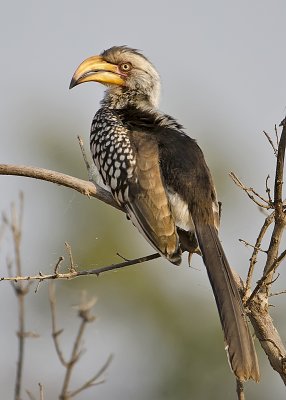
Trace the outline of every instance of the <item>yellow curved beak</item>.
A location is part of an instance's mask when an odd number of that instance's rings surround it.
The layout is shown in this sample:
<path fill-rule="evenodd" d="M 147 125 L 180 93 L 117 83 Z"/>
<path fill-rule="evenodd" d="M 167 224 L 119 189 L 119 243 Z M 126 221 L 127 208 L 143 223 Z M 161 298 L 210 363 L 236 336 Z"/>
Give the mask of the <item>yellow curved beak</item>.
<path fill-rule="evenodd" d="M 102 56 L 92 56 L 83 61 L 76 70 L 73 76 L 69 87 L 70 89 L 79 84 L 86 82 L 93 81 L 108 85 L 118 85 L 123 86 L 125 83 L 124 77 L 121 75 L 117 65 L 109 63 L 104 60 Z"/>

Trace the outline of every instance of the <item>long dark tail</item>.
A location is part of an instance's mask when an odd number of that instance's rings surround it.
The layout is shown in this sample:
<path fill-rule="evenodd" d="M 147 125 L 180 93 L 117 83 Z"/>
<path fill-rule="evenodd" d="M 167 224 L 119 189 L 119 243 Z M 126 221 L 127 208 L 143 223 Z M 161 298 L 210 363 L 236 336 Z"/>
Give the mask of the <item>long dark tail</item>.
<path fill-rule="evenodd" d="M 249 330 L 238 289 L 233 277 L 231 270 L 214 226 L 206 224 L 195 224 L 198 241 L 216 301 L 217 306 L 223 330 L 230 363 L 232 369 L 237 378 L 244 380 L 252 379 L 258 382 L 259 378 L 259 368 L 255 348 Z"/>

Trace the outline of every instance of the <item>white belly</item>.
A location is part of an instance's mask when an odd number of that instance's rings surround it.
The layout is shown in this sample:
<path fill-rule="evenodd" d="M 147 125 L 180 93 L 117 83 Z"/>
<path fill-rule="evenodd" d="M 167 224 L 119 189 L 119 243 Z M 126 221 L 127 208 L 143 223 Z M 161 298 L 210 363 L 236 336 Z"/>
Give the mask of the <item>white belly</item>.
<path fill-rule="evenodd" d="M 194 231 L 194 226 L 192 218 L 188 208 L 188 204 L 184 201 L 178 193 L 175 193 L 168 190 L 167 192 L 173 216 L 174 216 L 175 222 L 177 226 L 186 231 Z"/>

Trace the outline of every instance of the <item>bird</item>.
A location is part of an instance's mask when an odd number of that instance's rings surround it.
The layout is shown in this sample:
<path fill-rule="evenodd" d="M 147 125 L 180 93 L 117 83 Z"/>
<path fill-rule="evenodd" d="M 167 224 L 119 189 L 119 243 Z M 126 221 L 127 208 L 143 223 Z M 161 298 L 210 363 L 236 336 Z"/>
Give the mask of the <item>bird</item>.
<path fill-rule="evenodd" d="M 72 77 L 70 84 L 70 89 L 80 84 L 91 81 L 103 84 L 107 88 L 101 104 L 92 121 L 90 136 L 90 147 L 93 160 L 104 184 L 108 189 L 119 206 L 123 208 L 129 218 L 155 250 L 173 264 L 180 265 L 183 251 L 201 254 L 210 280 L 220 319 L 230 367 L 238 380 L 245 381 L 250 379 L 259 382 L 259 367 L 256 352 L 237 285 L 218 235 L 219 225 L 219 205 L 213 180 L 202 151 L 196 140 L 190 137 L 176 119 L 160 111 L 159 104 L 161 82 L 159 74 L 153 64 L 144 56 L 142 52 L 127 46 L 114 46 L 97 55 L 87 58 L 78 67 Z"/>

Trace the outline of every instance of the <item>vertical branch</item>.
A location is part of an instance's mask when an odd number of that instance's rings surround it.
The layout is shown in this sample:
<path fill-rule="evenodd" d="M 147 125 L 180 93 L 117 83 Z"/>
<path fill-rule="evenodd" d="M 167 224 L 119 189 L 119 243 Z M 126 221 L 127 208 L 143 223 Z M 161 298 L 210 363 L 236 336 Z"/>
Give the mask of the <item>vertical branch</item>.
<path fill-rule="evenodd" d="M 25 307 L 24 298 L 28 291 L 28 285 L 24 285 L 24 282 L 19 282 L 13 284 L 17 299 L 18 303 L 18 330 L 17 334 L 18 338 L 18 355 L 16 375 L 15 390 L 14 396 L 15 400 L 20 400 L 21 396 L 24 356 L 25 334 Z M 20 252 L 21 244 L 22 232 L 23 210 L 23 203 L 24 201 L 23 194 L 21 191 L 20 196 L 20 208 L 18 214 L 14 203 L 11 207 L 11 219 L 10 226 L 13 238 L 15 257 L 15 264 L 17 275 L 21 276 L 22 271 L 21 264 L 21 250 Z"/>
<path fill-rule="evenodd" d="M 274 225 L 267 253 L 267 258 L 264 269 L 262 278 L 258 282 L 245 304 L 249 307 L 249 317 L 254 328 L 256 335 L 259 340 L 261 345 L 265 352 L 273 369 L 278 372 L 285 385 L 286 383 L 286 371 L 285 367 L 286 351 L 285 346 L 277 330 L 269 313 L 269 307 L 268 303 L 269 293 L 273 279 L 273 274 L 285 256 L 285 251 L 279 255 L 279 249 L 286 223 L 286 213 L 283 204 L 283 194 L 282 190 L 283 184 L 283 173 L 285 156 L 286 138 L 286 118 L 281 124 L 283 128 L 278 146 L 275 178 L 273 208 L 274 206 Z"/>
<path fill-rule="evenodd" d="M 250 265 L 246 281 L 246 285 L 245 293 L 248 293 L 251 287 L 251 283 L 254 270 L 257 260 L 258 253 L 260 249 L 262 240 L 267 230 L 274 220 L 275 216 L 275 214 L 273 211 L 265 220 L 265 221 L 260 231 L 255 244 L 254 247 L 252 255 L 250 259 Z"/>
<path fill-rule="evenodd" d="M 283 210 L 283 173 L 285 156 L 286 138 L 286 118 L 280 123 L 283 127 L 278 147 L 277 158 L 275 181 L 274 190 L 274 204 L 275 222 L 273 231 L 270 242 L 269 248 L 267 254 L 267 259 L 266 264 L 264 270 L 264 275 L 268 276 L 264 286 L 264 291 L 268 294 L 269 288 L 269 284 L 272 282 L 274 273 L 276 268 L 273 268 L 278 257 L 279 245 L 280 245 L 286 221 L 286 216 Z"/>
<path fill-rule="evenodd" d="M 82 319 L 79 327 L 75 341 L 73 347 L 71 356 L 69 361 L 67 365 L 65 376 L 60 397 L 61 400 L 68 400 L 70 396 L 69 395 L 69 387 L 71 380 L 73 369 L 81 354 L 80 349 L 81 340 L 85 329 L 86 327 L 87 321 L 84 319 Z"/>
<path fill-rule="evenodd" d="M 268 210 L 273 210 L 266 218 L 257 238 L 251 258 L 246 284 L 245 299 L 245 304 L 246 310 L 254 329 L 256 336 L 268 358 L 273 369 L 278 373 L 286 386 L 286 370 L 285 366 L 286 354 L 286 350 L 285 345 L 269 313 L 269 294 L 273 280 L 273 276 L 277 268 L 286 256 L 286 250 L 279 253 L 279 249 L 286 224 L 286 213 L 285 200 L 283 204 L 283 174 L 285 158 L 286 138 L 286 118 L 281 122 L 282 130 L 279 141 L 276 126 L 275 129 L 277 144 L 277 149 L 272 140 L 268 134 L 265 134 L 274 151 L 276 158 L 276 168 L 273 195 L 273 200 L 269 186 L 269 177 L 266 178 L 266 192 L 269 199 L 266 200 L 252 189 L 247 187 L 232 173 L 231 176 L 237 186 L 244 190 L 250 199 L 254 201 L 258 206 Z M 257 261 L 258 252 L 261 251 L 261 246 L 262 240 L 272 223 L 273 227 L 268 248 L 265 252 L 267 256 L 263 271 L 263 275 L 258 281 L 251 294 L 249 295 L 254 267 Z M 239 383 L 237 383 L 237 392 L 239 389 Z M 265 204 L 261 204 L 262 199 Z"/>
<path fill-rule="evenodd" d="M 74 367 L 78 361 L 82 353 L 81 348 L 80 350 L 83 335 L 88 323 L 94 322 L 95 318 L 91 313 L 91 311 L 96 301 L 93 297 L 88 303 L 86 300 L 85 295 L 83 295 L 80 305 L 78 307 L 78 316 L 80 317 L 81 321 L 76 335 L 71 354 L 69 361 L 66 364 L 66 371 L 60 397 L 61 400 L 68 400 L 74 396 L 69 389 L 72 373 Z"/>
<path fill-rule="evenodd" d="M 57 329 L 56 315 L 56 295 L 54 282 L 51 282 L 49 286 L 49 299 L 51 311 L 52 321 L 52 335 L 54 342 L 55 348 L 59 359 L 62 365 L 64 366 L 66 371 L 65 374 L 61 392 L 60 397 L 61 400 L 65 400 L 69 398 L 69 387 L 71 380 L 73 369 L 81 354 L 80 349 L 81 340 L 87 323 L 88 322 L 87 318 L 81 318 L 81 321 L 69 360 L 66 360 L 61 349 L 59 341 L 59 336 L 63 331 L 62 329 L 60 330 Z"/>
<path fill-rule="evenodd" d="M 59 398 L 61 400 L 69 400 L 75 397 L 83 391 L 103 382 L 102 376 L 108 367 L 112 359 L 111 355 L 107 360 L 106 363 L 102 366 L 98 372 L 80 386 L 72 390 L 70 390 L 72 375 L 75 366 L 78 362 L 82 354 L 81 345 L 84 332 L 88 324 L 93 322 L 96 318 L 92 314 L 92 309 L 97 299 L 92 298 L 88 301 L 83 294 L 80 304 L 77 307 L 78 311 L 78 315 L 81 320 L 73 345 L 70 357 L 66 359 L 63 355 L 59 341 L 59 336 L 64 330 L 58 330 L 56 322 L 56 295 L 54 283 L 49 284 L 49 298 L 52 317 L 52 334 L 58 358 L 65 369 L 65 374 L 61 391 Z"/>
<path fill-rule="evenodd" d="M 39 384 L 40 398 L 40 400 L 44 400 L 44 389 L 42 384 L 40 382 Z"/>
<path fill-rule="evenodd" d="M 236 388 L 237 396 L 238 400 L 245 400 L 244 390 L 243 383 L 241 380 L 237 379 L 236 380 Z"/>
<path fill-rule="evenodd" d="M 56 303 L 55 286 L 53 282 L 48 286 L 49 292 L 49 299 L 51 312 L 52 326 L 52 337 L 53 339 L 56 352 L 61 363 L 64 367 L 67 367 L 67 362 L 65 359 L 60 347 L 59 341 L 59 337 L 60 335 L 63 331 L 63 329 L 58 330 L 57 328 L 56 317 Z"/>

